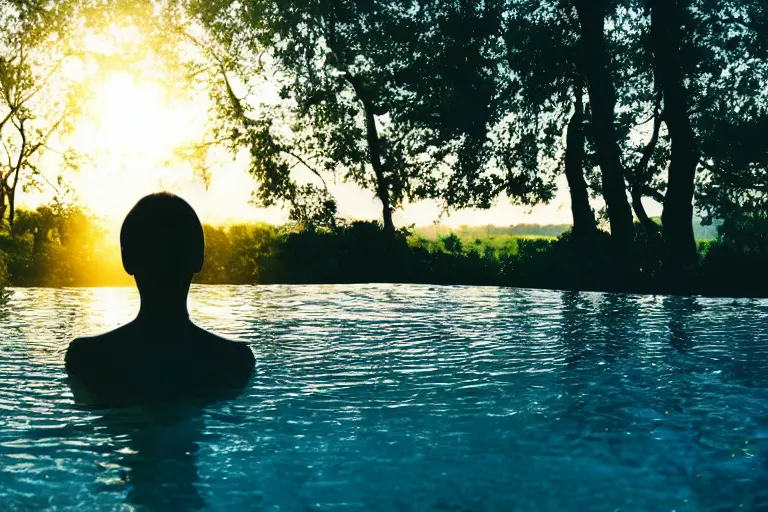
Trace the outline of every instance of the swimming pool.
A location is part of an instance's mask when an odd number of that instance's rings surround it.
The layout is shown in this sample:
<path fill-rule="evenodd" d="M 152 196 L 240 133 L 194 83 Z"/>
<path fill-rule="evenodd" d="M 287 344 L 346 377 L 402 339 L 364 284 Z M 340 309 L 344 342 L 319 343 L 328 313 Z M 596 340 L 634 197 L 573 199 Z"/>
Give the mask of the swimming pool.
<path fill-rule="evenodd" d="M 63 350 L 72 337 L 104 331 L 130 319 L 139 302 L 132 289 L 13 289 L 11 300 L 0 312 L 0 502 L 2 510 L 248 510 L 495 511 L 528 510 L 662 511 L 768 510 L 768 301 L 672 298 L 487 288 L 396 285 L 349 285 L 337 286 L 193 287 L 190 309 L 195 321 L 224 335 L 249 341 L 258 361 L 254 383 L 239 399 L 198 410 L 131 411 L 87 411 L 75 407 L 63 379 Z"/>

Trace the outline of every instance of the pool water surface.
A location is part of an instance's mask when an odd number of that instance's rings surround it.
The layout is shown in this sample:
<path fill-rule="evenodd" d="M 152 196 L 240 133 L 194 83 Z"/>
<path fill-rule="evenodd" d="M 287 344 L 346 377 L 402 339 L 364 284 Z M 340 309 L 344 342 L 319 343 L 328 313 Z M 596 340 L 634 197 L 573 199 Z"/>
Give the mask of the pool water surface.
<path fill-rule="evenodd" d="M 0 309 L 0 510 L 247 510 L 284 511 L 329 510 L 406 511 L 675 511 L 768 510 L 768 301 L 661 297 L 488 288 L 405 285 L 347 285 L 339 286 L 195 286 L 189 305 L 195 322 L 220 334 L 249 342 L 258 362 L 254 381 L 238 399 L 201 408 L 177 407 L 158 410 L 89 411 L 74 405 L 63 371 L 63 352 L 72 337 L 101 333 L 131 319 L 139 303 L 133 289 L 12 289 L 9 302 Z"/>

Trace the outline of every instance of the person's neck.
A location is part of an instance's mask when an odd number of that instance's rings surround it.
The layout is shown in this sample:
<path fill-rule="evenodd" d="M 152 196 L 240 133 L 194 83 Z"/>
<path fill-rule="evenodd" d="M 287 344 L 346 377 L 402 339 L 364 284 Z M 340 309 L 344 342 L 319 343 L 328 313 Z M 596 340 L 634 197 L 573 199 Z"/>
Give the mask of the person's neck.
<path fill-rule="evenodd" d="M 191 324 L 187 307 L 187 297 L 189 286 L 186 286 L 145 286 L 139 287 L 140 301 L 141 302 L 139 312 L 136 318 L 137 323 L 154 329 L 177 328 Z"/>
<path fill-rule="evenodd" d="M 173 328 L 189 324 L 191 321 L 185 304 L 169 305 L 170 304 L 156 305 L 145 304 L 143 300 L 136 318 L 137 323 L 155 328 L 162 328 L 164 327 Z"/>

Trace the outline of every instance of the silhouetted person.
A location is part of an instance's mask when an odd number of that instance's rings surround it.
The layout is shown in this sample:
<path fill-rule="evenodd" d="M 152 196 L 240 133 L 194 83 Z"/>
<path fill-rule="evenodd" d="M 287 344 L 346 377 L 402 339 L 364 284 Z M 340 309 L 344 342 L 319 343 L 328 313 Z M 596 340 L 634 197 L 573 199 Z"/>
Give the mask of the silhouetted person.
<path fill-rule="evenodd" d="M 121 228 L 120 239 L 123 265 L 127 273 L 134 276 L 140 295 L 140 310 L 135 320 L 115 330 L 99 336 L 78 338 L 71 343 L 66 353 L 66 368 L 76 400 L 102 405 L 133 405 L 182 399 L 203 400 L 234 396 L 249 382 L 254 366 L 254 357 L 248 345 L 223 339 L 193 324 L 187 312 L 187 296 L 193 275 L 201 270 L 204 258 L 204 238 L 201 223 L 191 206 L 181 198 L 169 193 L 157 193 L 142 198 L 128 214 Z"/>

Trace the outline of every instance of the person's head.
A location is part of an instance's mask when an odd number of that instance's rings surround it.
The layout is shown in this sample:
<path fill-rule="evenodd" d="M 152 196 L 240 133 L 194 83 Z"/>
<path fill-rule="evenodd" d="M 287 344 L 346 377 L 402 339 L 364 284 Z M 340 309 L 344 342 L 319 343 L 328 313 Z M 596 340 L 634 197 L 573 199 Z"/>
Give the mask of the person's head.
<path fill-rule="evenodd" d="M 161 192 L 146 196 L 139 200 L 126 217 L 121 228 L 120 239 L 123 266 L 127 273 L 134 276 L 140 288 L 144 285 L 189 284 L 193 275 L 201 270 L 204 258 L 204 238 L 202 226 L 192 207 L 180 197 L 168 192 Z"/>

